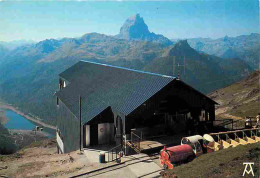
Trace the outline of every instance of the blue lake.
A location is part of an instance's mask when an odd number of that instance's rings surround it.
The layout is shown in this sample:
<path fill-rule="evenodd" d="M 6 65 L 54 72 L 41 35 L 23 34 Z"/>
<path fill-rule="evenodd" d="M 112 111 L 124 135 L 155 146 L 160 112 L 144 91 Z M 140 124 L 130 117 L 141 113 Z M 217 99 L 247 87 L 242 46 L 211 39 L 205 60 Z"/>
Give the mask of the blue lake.
<path fill-rule="evenodd" d="M 55 130 L 48 128 L 42 126 L 37 123 L 35 123 L 32 121 L 28 120 L 24 117 L 11 110 L 7 110 L 9 109 L 5 110 L 4 109 L 6 117 L 8 118 L 8 122 L 4 125 L 7 129 L 26 130 L 32 130 L 34 129 L 36 125 L 42 127 L 44 131 L 45 132 L 47 133 L 49 138 L 50 138 L 54 137 L 55 133 Z"/>
<path fill-rule="evenodd" d="M 35 127 L 35 125 L 31 122 L 22 116 L 16 113 L 11 110 L 5 110 L 5 114 L 8 119 L 9 119 L 7 123 L 4 126 L 9 129 L 26 130 L 33 130 Z"/>

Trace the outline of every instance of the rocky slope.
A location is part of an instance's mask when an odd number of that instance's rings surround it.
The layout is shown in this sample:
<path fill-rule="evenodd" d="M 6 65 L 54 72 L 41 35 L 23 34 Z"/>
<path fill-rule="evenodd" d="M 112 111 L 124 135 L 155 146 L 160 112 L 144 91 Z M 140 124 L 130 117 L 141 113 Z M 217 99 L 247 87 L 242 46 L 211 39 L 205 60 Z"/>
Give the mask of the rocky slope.
<path fill-rule="evenodd" d="M 257 71 L 240 81 L 225 88 L 217 90 L 209 95 L 211 98 L 220 104 L 217 108 L 216 113 L 217 117 L 229 117 L 230 115 L 244 118 L 246 116 L 253 116 L 255 117 L 260 111 L 260 71 Z"/>

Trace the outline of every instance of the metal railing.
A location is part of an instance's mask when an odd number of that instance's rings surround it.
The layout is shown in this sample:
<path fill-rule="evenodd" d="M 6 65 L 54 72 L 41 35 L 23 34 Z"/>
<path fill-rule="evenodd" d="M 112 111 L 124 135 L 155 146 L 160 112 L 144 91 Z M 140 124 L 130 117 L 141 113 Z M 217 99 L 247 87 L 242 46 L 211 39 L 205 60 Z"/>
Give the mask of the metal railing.
<path fill-rule="evenodd" d="M 137 132 L 132 130 L 131 133 L 131 143 L 138 151 L 142 150 L 140 148 L 140 143 L 142 140 L 142 132 L 140 132 L 140 136 L 136 133 L 134 132 Z"/>
<path fill-rule="evenodd" d="M 245 128 L 245 121 L 243 120 L 236 120 L 234 121 L 233 122 L 233 129 L 241 129 Z M 252 122 L 251 123 L 252 125 Z"/>
<path fill-rule="evenodd" d="M 232 130 L 239 127 L 240 125 L 240 120 L 235 120 L 235 121 L 232 119 L 220 119 L 222 120 L 217 120 L 213 121 L 213 125 L 217 127 L 221 127 Z"/>
<path fill-rule="evenodd" d="M 107 154 L 108 157 L 107 162 L 111 162 L 117 160 L 119 157 L 119 151 L 120 153 L 123 149 L 122 150 L 122 145 L 120 144 L 121 145 L 116 145 L 118 146 L 111 148 L 113 149 L 108 150 L 106 154 Z"/>
<path fill-rule="evenodd" d="M 234 119 L 222 119 L 218 120 L 214 120 L 213 122 L 214 126 L 219 126 L 223 127 L 227 125 L 232 124 L 233 120 Z"/>
<path fill-rule="evenodd" d="M 242 129 L 246 127 L 245 124 L 246 123 L 245 120 L 241 119 L 242 120 L 226 119 L 220 119 L 222 120 L 217 120 L 213 121 L 214 126 L 219 127 L 221 127 L 232 130 L 238 129 Z M 253 127 L 256 123 L 256 121 L 251 120 L 249 123 L 249 127 Z"/>

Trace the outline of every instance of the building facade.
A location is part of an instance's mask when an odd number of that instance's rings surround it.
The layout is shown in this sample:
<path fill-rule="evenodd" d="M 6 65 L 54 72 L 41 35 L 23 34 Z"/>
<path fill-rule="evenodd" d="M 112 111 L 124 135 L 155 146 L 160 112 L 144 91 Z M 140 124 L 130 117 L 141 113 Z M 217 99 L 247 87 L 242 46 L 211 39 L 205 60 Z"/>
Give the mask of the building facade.
<path fill-rule="evenodd" d="M 210 127 L 215 119 L 215 102 L 203 94 L 197 91 L 182 81 L 174 77 L 134 70 L 86 61 L 81 61 L 60 74 L 59 86 L 60 90 L 56 92 L 57 100 L 57 108 L 59 115 L 57 125 L 58 143 L 60 152 L 65 153 L 79 149 L 80 147 L 88 147 L 93 145 L 113 143 L 120 144 L 124 135 L 128 140 L 132 129 L 143 131 L 143 136 L 148 138 L 152 136 L 163 134 L 173 134 L 181 132 L 201 132 Z"/>

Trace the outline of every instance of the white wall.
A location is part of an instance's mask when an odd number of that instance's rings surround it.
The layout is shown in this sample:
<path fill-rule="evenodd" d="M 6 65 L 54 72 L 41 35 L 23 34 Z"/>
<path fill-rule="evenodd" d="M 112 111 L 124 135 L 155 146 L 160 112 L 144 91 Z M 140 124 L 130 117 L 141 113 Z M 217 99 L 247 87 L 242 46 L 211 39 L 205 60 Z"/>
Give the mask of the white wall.
<path fill-rule="evenodd" d="M 90 125 L 85 125 L 85 133 L 86 131 L 85 136 L 85 140 L 86 146 L 89 146 L 90 144 Z"/>

